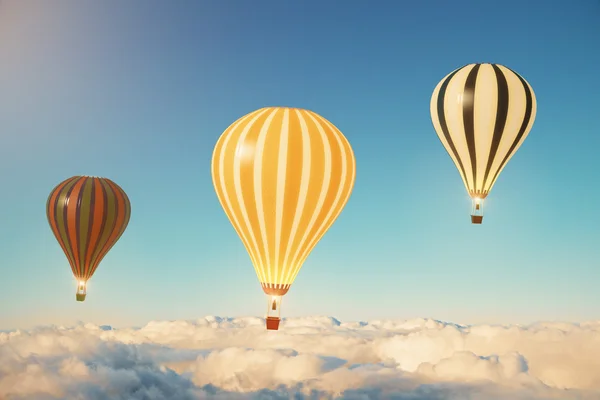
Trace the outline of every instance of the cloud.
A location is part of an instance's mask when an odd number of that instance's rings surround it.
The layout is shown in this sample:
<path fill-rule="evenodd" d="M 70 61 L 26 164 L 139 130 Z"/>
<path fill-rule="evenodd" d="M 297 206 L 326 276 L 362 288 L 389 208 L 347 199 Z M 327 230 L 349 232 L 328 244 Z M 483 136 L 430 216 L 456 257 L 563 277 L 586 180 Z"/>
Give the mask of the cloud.
<path fill-rule="evenodd" d="M 73 327 L 49 326 L 26 331 L 0 332 L 0 398 L 36 400 L 57 399 L 151 399 L 342 399 L 484 400 L 600 399 L 600 321 L 581 324 L 542 323 L 526 326 L 466 326 L 427 319 L 397 321 L 342 322 L 330 317 L 297 318 L 284 320 L 279 332 L 266 332 L 262 318 L 230 318 L 206 317 L 193 321 L 154 321 L 141 328 L 113 329 L 109 326 L 82 324 Z"/>

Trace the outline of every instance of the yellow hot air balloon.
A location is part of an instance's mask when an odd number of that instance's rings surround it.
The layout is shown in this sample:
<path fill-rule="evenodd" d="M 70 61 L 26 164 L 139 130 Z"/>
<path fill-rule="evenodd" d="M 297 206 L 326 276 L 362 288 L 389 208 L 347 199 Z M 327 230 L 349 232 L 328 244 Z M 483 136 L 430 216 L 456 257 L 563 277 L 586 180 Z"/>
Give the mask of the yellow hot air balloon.
<path fill-rule="evenodd" d="M 267 107 L 255 111 L 239 119 L 227 128 L 216 144 L 212 159 L 212 177 L 217 196 L 226 214 L 247 250 L 267 299 L 267 329 L 277 330 L 279 326 L 281 299 L 288 291 L 308 255 L 339 215 L 350 197 L 354 184 L 356 168 L 352 148 L 342 133 L 330 122 L 314 112 L 297 108 Z"/>
<path fill-rule="evenodd" d="M 473 202 L 471 217 L 472 223 L 481 224 L 483 217 L 483 202 L 491 190 L 503 168 L 521 145 L 531 130 L 536 116 L 536 100 L 534 92 L 528 82 L 512 70 L 502 65 L 485 63 L 466 65 L 450 73 L 440 81 L 434 90 L 430 105 L 431 117 L 436 133 L 458 169 L 467 190 Z"/>

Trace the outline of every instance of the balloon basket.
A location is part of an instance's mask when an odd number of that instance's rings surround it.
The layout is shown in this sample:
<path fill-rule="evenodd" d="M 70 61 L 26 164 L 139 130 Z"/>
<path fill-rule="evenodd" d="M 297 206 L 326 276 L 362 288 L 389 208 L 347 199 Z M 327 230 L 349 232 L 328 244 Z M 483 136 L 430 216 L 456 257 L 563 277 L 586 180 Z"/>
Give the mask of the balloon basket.
<path fill-rule="evenodd" d="M 76 301 L 83 302 L 85 300 L 86 296 L 86 294 L 84 294 L 76 293 Z"/>
<path fill-rule="evenodd" d="M 278 330 L 280 322 L 280 318 L 276 317 L 267 317 L 266 320 L 266 326 L 267 330 Z"/>
<path fill-rule="evenodd" d="M 481 224 L 483 219 L 483 204 L 484 200 L 479 198 L 474 198 L 473 200 L 472 198 L 471 220 L 472 224 Z"/>
<path fill-rule="evenodd" d="M 471 220 L 472 224 L 481 224 L 483 219 L 483 216 L 479 215 L 471 215 Z"/>

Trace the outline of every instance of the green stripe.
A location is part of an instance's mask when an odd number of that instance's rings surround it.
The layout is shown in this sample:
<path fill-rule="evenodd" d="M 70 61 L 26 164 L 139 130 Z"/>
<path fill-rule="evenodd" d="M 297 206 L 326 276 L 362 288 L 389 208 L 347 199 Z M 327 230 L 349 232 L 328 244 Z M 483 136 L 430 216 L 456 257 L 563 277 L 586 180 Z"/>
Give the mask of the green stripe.
<path fill-rule="evenodd" d="M 102 254 L 102 250 L 106 244 L 114 228 L 116 213 L 116 209 L 117 205 L 115 195 L 108 183 L 100 178 L 100 182 L 106 193 L 107 201 L 107 212 L 104 216 L 104 220 L 105 222 L 100 239 L 96 245 L 92 259 L 90 264 L 92 267 L 98 264 L 102 259 L 106 253 Z"/>
<path fill-rule="evenodd" d="M 117 239 L 118 240 L 124 232 L 129 223 L 131 212 L 131 205 L 128 197 L 122 188 L 115 184 L 119 191 L 122 196 L 124 202 L 124 206 L 125 218 L 124 218 L 122 226 L 120 227 L 120 231 L 118 236 Z"/>
<path fill-rule="evenodd" d="M 86 180 L 84 184 L 80 206 L 79 234 L 78 243 L 80 262 L 80 267 L 83 274 L 86 270 L 85 257 L 87 253 L 87 249 L 89 228 L 89 224 L 91 208 L 91 198 L 93 182 L 93 178 L 85 178 Z"/>
<path fill-rule="evenodd" d="M 73 268 L 76 269 L 75 259 L 73 255 L 73 250 L 70 243 L 69 239 L 67 235 L 67 229 L 64 222 L 64 217 L 66 210 L 65 202 L 67 194 L 72 187 L 77 183 L 78 179 L 74 179 L 74 180 L 66 185 L 59 193 L 57 201 L 55 219 L 61 240 L 67 251 L 66 255 Z M 81 275 L 81 271 L 73 271 Z"/>

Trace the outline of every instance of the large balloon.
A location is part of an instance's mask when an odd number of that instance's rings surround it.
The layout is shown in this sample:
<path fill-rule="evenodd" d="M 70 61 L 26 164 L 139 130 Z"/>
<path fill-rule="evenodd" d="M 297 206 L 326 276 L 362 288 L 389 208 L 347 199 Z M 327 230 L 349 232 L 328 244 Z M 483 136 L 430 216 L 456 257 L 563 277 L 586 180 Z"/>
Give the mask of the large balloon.
<path fill-rule="evenodd" d="M 257 110 L 239 119 L 224 132 L 216 144 L 212 159 L 212 179 L 218 198 L 225 212 L 248 252 L 263 289 L 267 296 L 267 329 L 278 330 L 282 295 L 286 294 L 310 252 L 340 214 L 351 194 L 355 178 L 355 159 L 349 142 L 333 124 L 314 112 L 295 108 L 270 107 Z M 277 316 L 270 315 L 272 311 L 277 311 Z"/>
<path fill-rule="evenodd" d="M 473 200 L 472 223 L 481 223 L 483 218 L 483 201 L 490 192 L 500 173 L 524 141 L 532 127 L 536 113 L 536 98 L 530 85 L 519 75 L 507 67 L 497 64 L 469 64 L 454 71 L 440 81 L 433 92 L 430 105 L 431 118 L 438 136 L 458 169 L 468 193 Z"/>
<path fill-rule="evenodd" d="M 103 258 L 119 239 L 127 227 L 130 217 L 131 208 L 129 199 L 123 190 L 115 183 L 109 179 L 105 178 L 82 176 L 74 176 L 62 182 L 53 189 L 48 198 L 46 207 L 48 221 L 53 232 L 64 252 L 70 264 L 74 275 L 78 282 L 78 288 L 76 294 L 76 301 L 84 301 L 86 296 L 86 285 Z"/>

